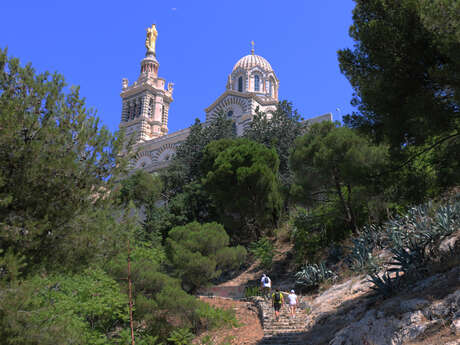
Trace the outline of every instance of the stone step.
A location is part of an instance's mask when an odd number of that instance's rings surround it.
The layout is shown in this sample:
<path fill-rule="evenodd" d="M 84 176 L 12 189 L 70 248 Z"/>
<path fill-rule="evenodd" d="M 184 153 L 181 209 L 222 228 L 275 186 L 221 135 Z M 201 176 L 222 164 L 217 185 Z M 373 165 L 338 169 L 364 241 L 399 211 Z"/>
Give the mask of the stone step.
<path fill-rule="evenodd" d="M 307 344 L 304 339 L 300 336 L 275 336 L 273 337 L 265 337 L 257 344 L 262 345 L 282 345 L 286 344 L 291 345 L 307 345 Z"/>
<path fill-rule="evenodd" d="M 301 326 L 292 326 L 274 325 L 269 325 L 265 327 L 264 326 L 264 331 L 296 331 L 301 332 L 305 330 L 305 325 Z"/>
<path fill-rule="evenodd" d="M 264 332 L 264 338 L 257 345 L 308 345 L 304 339 L 305 330 L 308 318 L 308 316 L 300 309 L 296 310 L 295 318 L 292 318 L 287 305 L 284 305 L 280 312 L 279 320 L 276 320 L 273 308 L 270 302 L 260 302 L 259 306 L 261 313 Z"/>
<path fill-rule="evenodd" d="M 272 322 L 274 323 L 270 323 L 264 324 L 264 328 L 303 328 L 305 327 L 305 324 L 294 324 L 286 323 Z"/>

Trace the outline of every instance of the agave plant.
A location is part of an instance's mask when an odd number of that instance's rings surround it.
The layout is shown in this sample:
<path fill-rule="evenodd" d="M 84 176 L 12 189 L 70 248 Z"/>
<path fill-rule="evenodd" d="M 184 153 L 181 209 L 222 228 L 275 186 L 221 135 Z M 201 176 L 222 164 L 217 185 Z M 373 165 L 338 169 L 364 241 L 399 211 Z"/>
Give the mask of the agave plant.
<path fill-rule="evenodd" d="M 399 219 L 393 219 L 388 221 L 383 228 L 384 230 L 384 235 L 386 238 L 386 243 L 388 247 L 400 248 L 405 246 L 408 239 L 408 233 L 406 227 L 405 229 L 405 224 L 402 220 L 398 218 Z"/>
<path fill-rule="evenodd" d="M 397 266 L 397 268 L 393 268 L 388 271 L 391 272 L 396 272 L 401 271 L 405 273 L 403 274 L 409 275 L 420 276 L 421 270 L 424 266 L 426 261 L 426 245 L 422 243 L 415 240 L 411 240 L 410 244 L 405 248 L 394 248 L 390 250 L 393 254 L 391 265 Z"/>
<path fill-rule="evenodd" d="M 436 221 L 435 226 L 439 232 L 441 236 L 445 236 L 449 235 L 455 231 L 460 225 L 460 203 L 455 203 L 449 204 L 442 206 L 440 206 L 437 211 L 435 217 Z"/>
<path fill-rule="evenodd" d="M 360 234 L 359 238 L 361 238 L 367 245 L 373 249 L 377 247 L 381 249 L 385 248 L 385 241 L 383 236 L 382 235 L 382 229 L 381 227 L 374 224 L 369 224 L 371 225 L 365 225 L 360 232 Z"/>
<path fill-rule="evenodd" d="M 389 297 L 393 295 L 399 291 L 401 287 L 399 272 L 397 272 L 395 277 L 392 278 L 389 273 L 390 272 L 386 272 L 381 276 L 375 273 L 369 275 L 370 277 L 369 281 L 375 284 L 371 288 L 381 295 L 385 297 Z"/>
<path fill-rule="evenodd" d="M 367 243 L 361 238 L 357 238 L 352 240 L 353 246 L 350 253 L 347 258 L 347 262 L 350 269 L 356 272 L 368 271 L 373 272 L 378 271 L 378 266 L 372 254 L 373 247 Z"/>
<path fill-rule="evenodd" d="M 370 273 L 370 281 L 375 284 L 372 288 L 385 296 L 389 296 L 398 290 L 401 284 L 400 273 L 404 273 L 404 277 L 418 278 L 424 274 L 424 270 L 429 260 L 439 255 L 437 245 L 440 239 L 451 234 L 460 227 L 460 194 L 451 200 L 451 202 L 434 209 L 431 202 L 410 208 L 404 216 L 391 219 L 385 223 L 379 231 L 380 241 L 391 250 L 393 257 L 389 264 L 395 266 L 386 271 L 384 275 L 380 276 L 375 271 Z M 364 231 L 363 237 L 354 243 L 354 247 L 350 256 L 355 267 L 363 266 L 366 261 L 367 250 L 370 250 L 363 244 L 373 242 L 372 235 Z M 391 273 L 396 273 L 396 277 L 391 279 Z"/>
<path fill-rule="evenodd" d="M 332 278 L 337 275 L 331 270 L 327 269 L 323 262 L 318 265 L 316 264 L 306 264 L 300 271 L 295 274 L 296 284 L 306 287 L 314 287 L 319 285 L 323 281 L 327 279 Z"/>
<path fill-rule="evenodd" d="M 337 263 L 338 262 L 343 258 L 343 250 L 344 248 L 340 245 L 334 244 L 329 247 L 328 252 L 327 262 Z"/>

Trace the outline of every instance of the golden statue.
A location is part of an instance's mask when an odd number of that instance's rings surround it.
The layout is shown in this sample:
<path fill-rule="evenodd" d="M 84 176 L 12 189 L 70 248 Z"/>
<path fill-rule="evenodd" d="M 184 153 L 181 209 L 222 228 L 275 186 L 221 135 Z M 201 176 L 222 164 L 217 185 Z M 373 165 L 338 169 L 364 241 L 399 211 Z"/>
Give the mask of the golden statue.
<path fill-rule="evenodd" d="M 147 48 L 147 52 L 149 53 L 153 53 L 154 56 L 155 54 L 155 45 L 158 34 L 157 30 L 156 29 L 156 25 L 154 24 L 153 23 L 152 27 L 147 28 L 147 33 L 146 37 L 145 46 Z"/>

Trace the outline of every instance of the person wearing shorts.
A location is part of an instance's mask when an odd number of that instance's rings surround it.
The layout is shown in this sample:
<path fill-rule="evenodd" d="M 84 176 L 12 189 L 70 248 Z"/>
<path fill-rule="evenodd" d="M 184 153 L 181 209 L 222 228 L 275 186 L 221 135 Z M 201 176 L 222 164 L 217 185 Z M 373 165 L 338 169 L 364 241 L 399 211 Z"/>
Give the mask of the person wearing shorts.
<path fill-rule="evenodd" d="M 269 299 L 271 287 L 271 279 L 265 274 L 263 274 L 260 283 L 261 281 L 262 294 L 265 299 Z"/>
<path fill-rule="evenodd" d="M 272 302 L 275 314 L 275 317 L 278 322 L 279 319 L 280 311 L 283 303 L 284 301 L 283 293 L 279 291 L 278 287 L 275 292 L 275 293 L 272 294 Z"/>
<path fill-rule="evenodd" d="M 295 318 L 296 309 L 297 301 L 297 295 L 296 295 L 294 290 L 291 290 L 289 295 L 288 296 L 289 305 L 290 313 L 292 318 Z"/>

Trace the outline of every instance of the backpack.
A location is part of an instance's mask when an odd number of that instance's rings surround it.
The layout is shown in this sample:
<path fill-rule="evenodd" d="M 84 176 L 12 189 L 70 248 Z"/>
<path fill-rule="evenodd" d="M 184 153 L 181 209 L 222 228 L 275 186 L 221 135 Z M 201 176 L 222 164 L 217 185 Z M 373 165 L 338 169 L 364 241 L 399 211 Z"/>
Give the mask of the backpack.
<path fill-rule="evenodd" d="M 270 283 L 269 282 L 269 278 L 267 277 L 265 277 L 263 282 L 266 284 Z"/>
<path fill-rule="evenodd" d="M 276 304 L 280 304 L 281 302 L 281 297 L 280 292 L 276 292 L 274 296 L 274 301 Z"/>

